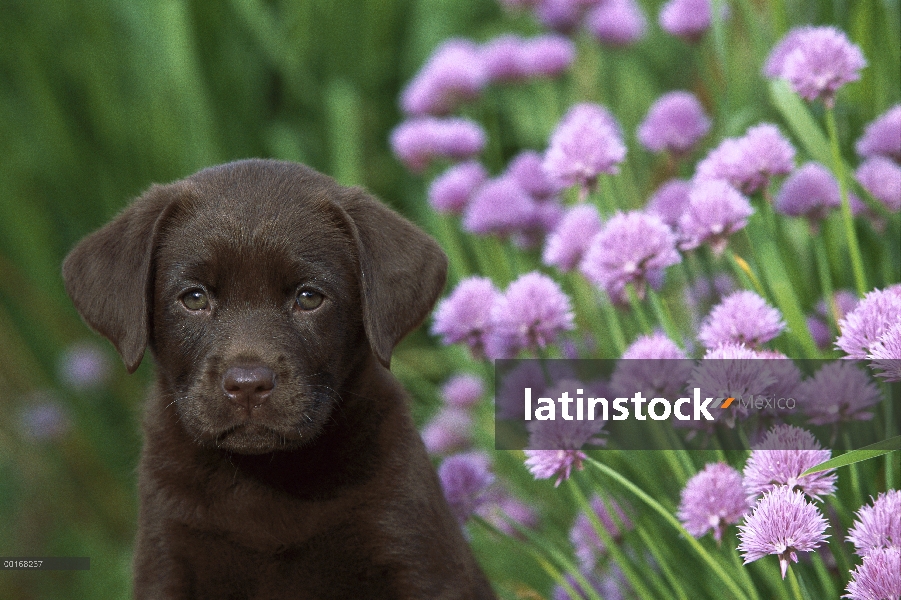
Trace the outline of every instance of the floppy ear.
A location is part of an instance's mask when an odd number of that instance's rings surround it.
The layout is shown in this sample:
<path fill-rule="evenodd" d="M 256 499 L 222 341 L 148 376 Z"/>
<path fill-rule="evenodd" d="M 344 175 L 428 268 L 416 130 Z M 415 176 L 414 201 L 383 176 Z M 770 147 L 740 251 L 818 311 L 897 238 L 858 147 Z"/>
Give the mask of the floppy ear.
<path fill-rule="evenodd" d="M 136 370 L 142 359 L 148 337 L 148 313 L 150 306 L 150 273 L 154 246 L 160 225 L 174 200 L 182 194 L 187 186 L 183 182 L 164 186 L 154 185 L 107 225 L 83 239 L 68 255 L 63 263 L 62 272 L 66 290 L 77 310 L 88 325 L 113 343 L 130 373 Z"/>
<path fill-rule="evenodd" d="M 433 239 L 420 229 L 359 188 L 345 188 L 338 203 L 345 213 L 358 250 L 364 327 L 372 350 L 383 365 L 389 367 L 392 350 L 404 336 L 421 324 L 434 305 L 444 287 L 447 269 L 447 259 L 443 251 Z"/>

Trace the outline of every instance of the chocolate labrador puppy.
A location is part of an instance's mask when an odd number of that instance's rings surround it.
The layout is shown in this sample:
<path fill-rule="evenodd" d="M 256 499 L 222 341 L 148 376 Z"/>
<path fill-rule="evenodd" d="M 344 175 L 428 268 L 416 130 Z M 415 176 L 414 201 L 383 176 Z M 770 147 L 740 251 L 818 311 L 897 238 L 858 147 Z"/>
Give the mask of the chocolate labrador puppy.
<path fill-rule="evenodd" d="M 358 188 L 347 188 L 303 165 L 267 160 L 247 160 L 210 168 L 173 184 L 154 186 L 106 226 L 84 239 L 66 259 L 62 269 L 67 290 L 84 321 L 112 342 L 132 373 L 148 346 L 157 364 L 156 384 L 148 400 L 144 422 L 145 443 L 139 469 L 140 515 L 134 562 L 136 599 L 480 599 L 494 596 L 445 501 L 438 480 L 410 416 L 404 391 L 387 369 L 396 343 L 423 321 L 444 287 L 447 259 L 432 238 Z"/>

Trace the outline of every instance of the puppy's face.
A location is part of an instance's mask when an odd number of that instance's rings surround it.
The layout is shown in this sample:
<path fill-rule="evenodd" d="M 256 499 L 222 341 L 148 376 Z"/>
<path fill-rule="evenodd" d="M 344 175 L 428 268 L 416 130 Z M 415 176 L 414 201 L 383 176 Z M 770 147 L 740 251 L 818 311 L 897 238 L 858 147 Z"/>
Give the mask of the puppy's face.
<path fill-rule="evenodd" d="M 200 443 L 239 453 L 259 453 L 299 447 L 316 437 L 340 400 L 337 391 L 365 343 L 357 277 L 357 248 L 339 213 L 328 201 L 293 198 L 297 211 L 279 210 L 281 203 L 265 196 L 250 198 L 240 194 L 197 199 L 171 214 L 160 232 L 154 267 L 152 347 L 167 387 L 174 396 L 174 407 L 187 432 Z"/>
<path fill-rule="evenodd" d="M 85 321 L 113 342 L 130 372 L 138 367 L 148 342 L 157 360 L 161 390 L 185 431 L 199 444 L 238 453 L 257 454 L 302 447 L 319 435 L 341 403 L 340 388 L 372 357 L 387 368 L 394 345 L 425 318 L 444 286 L 447 258 L 431 238 L 358 188 L 347 188 L 301 164 L 250 159 L 207 169 L 181 181 L 153 187 L 106 226 L 87 237 L 67 256 L 62 271 L 68 293 Z"/>

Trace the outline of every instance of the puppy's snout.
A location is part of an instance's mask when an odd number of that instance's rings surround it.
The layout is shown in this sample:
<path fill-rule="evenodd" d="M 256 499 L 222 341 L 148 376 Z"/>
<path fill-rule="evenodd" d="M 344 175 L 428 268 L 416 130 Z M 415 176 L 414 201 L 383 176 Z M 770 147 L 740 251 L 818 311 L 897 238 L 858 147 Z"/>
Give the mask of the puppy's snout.
<path fill-rule="evenodd" d="M 276 376 L 273 370 L 265 366 L 257 365 L 253 366 L 232 366 L 223 374 L 222 385 L 225 392 L 231 401 L 247 409 L 249 415 L 253 408 L 267 402 L 276 383 Z"/>

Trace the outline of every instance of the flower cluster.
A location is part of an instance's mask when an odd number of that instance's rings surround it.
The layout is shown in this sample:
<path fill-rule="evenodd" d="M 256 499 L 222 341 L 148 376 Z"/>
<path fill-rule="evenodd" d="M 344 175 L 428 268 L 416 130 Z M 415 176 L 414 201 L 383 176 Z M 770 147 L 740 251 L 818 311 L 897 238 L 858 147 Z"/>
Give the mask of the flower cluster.
<path fill-rule="evenodd" d="M 582 103 L 571 108 L 557 126 L 551 136 L 549 146 L 545 155 L 543 166 L 545 172 L 553 183 L 560 189 L 578 185 L 585 195 L 594 188 L 598 176 L 605 173 L 614 174 L 618 172 L 618 166 L 625 158 L 626 150 L 618 124 L 609 111 L 597 104 Z"/>
<path fill-rule="evenodd" d="M 727 344 L 743 344 L 753 348 L 757 348 L 776 337 L 786 328 L 778 310 L 769 305 L 763 298 L 751 291 L 741 290 L 729 295 L 720 304 L 716 305 L 703 323 L 697 337 L 709 350 Z"/>
<path fill-rule="evenodd" d="M 744 524 L 739 526 L 741 542 L 738 547 L 745 559 L 745 564 L 752 562 L 771 554 L 778 555 L 783 580 L 791 562 L 798 562 L 797 552 L 812 552 L 827 539 L 826 533 L 827 522 L 815 506 L 806 500 L 804 494 L 786 485 L 780 485 L 765 494 L 756 504 L 751 515 L 746 518 Z"/>
<path fill-rule="evenodd" d="M 684 153 L 692 149 L 697 142 L 707 134 L 711 126 L 711 122 L 697 98 L 689 92 L 677 91 L 663 95 L 654 102 L 638 129 L 637 136 L 642 145 L 653 152 L 669 151 L 675 153 Z"/>
<path fill-rule="evenodd" d="M 534 272 L 524 275 L 511 284 L 505 293 L 501 294 L 489 279 L 476 277 L 462 281 L 451 295 L 440 303 L 436 311 L 432 332 L 442 336 L 445 344 L 462 342 L 468 346 L 475 356 L 487 355 L 493 358 L 512 356 L 523 350 L 535 351 L 555 342 L 560 333 L 574 328 L 573 315 L 569 299 L 552 279 L 540 273 Z"/>
<path fill-rule="evenodd" d="M 666 267 L 679 263 L 682 259 L 676 249 L 676 238 L 672 231 L 657 217 L 641 211 L 633 211 L 626 213 L 618 213 L 610 218 L 591 242 L 581 262 L 580 269 L 587 279 L 606 291 L 614 302 L 623 303 L 628 301 L 626 286 L 632 284 L 639 298 L 644 297 L 646 284 L 660 288 Z"/>
<path fill-rule="evenodd" d="M 700 472 L 688 480 L 682 491 L 678 515 L 689 534 L 699 538 L 711 531 L 715 540 L 720 543 L 726 526 L 740 521 L 746 514 L 750 508 L 742 490 L 742 478 L 740 473 L 729 465 L 722 463 L 710 463 Z"/>
<path fill-rule="evenodd" d="M 749 128 L 743 137 L 735 138 L 726 138 L 703 159 L 696 167 L 695 180 L 724 180 L 745 194 L 752 194 L 764 188 L 773 177 L 790 173 L 794 169 L 795 149 L 774 124 L 764 123 Z"/>
<path fill-rule="evenodd" d="M 447 159 L 456 161 L 468 159 L 480 153 L 485 146 L 486 140 L 484 132 L 480 126 L 473 121 L 462 118 L 450 118 L 442 119 L 431 117 L 423 117 L 405 122 L 396 128 L 391 137 L 391 145 L 394 152 L 403 163 L 413 171 L 420 172 L 436 159 Z"/>
<path fill-rule="evenodd" d="M 769 431 L 763 441 L 752 451 L 743 471 L 743 486 L 749 502 L 781 485 L 799 491 L 813 499 L 818 500 L 823 496 L 834 493 L 836 476 L 833 470 L 826 470 L 803 476 L 805 471 L 831 458 L 831 450 L 823 449 L 811 433 L 803 429 L 788 425 L 778 425 Z"/>
<path fill-rule="evenodd" d="M 867 63 L 858 47 L 850 42 L 845 34 L 833 27 L 805 27 L 790 31 L 774 49 L 766 63 L 765 72 L 769 77 L 786 79 L 800 96 L 810 101 L 822 99 L 829 108 L 833 105 L 836 91 L 845 84 L 860 79 L 859 71 L 865 67 Z"/>
<path fill-rule="evenodd" d="M 468 234 L 495 239 L 452 238 L 451 249 L 509 284 L 504 290 L 487 277 L 464 277 L 438 306 L 431 329 L 446 344 L 465 344 L 474 359 L 620 357 L 612 371 L 596 377 L 565 361 L 524 361 L 498 383 L 495 417 L 503 421 L 522 420 L 522 389 L 531 388 L 532 397 L 556 398 L 579 387 L 578 396 L 677 398 L 701 387 L 703 394 L 741 400 L 712 407 L 712 423 L 682 423 L 675 435 L 686 442 L 716 445 L 739 437 L 753 449 L 742 467 L 713 462 L 684 482 L 677 515 L 688 535 L 724 541 L 732 524 L 738 524 L 738 550 L 746 564 L 775 554 L 783 578 L 801 553 L 819 550 L 827 538 L 827 515 L 851 493 L 835 494 L 839 476 L 833 468 L 804 474 L 833 456 L 806 426 L 832 429 L 834 442 L 842 424 L 871 419 L 882 432 L 882 415 L 875 408 L 885 393 L 866 367 L 888 382 L 901 381 L 901 285 L 886 281 L 889 269 L 869 268 L 864 277 L 881 283 L 863 298 L 838 286 L 849 284 L 835 260 L 848 247 L 870 248 L 898 227 L 891 213 L 901 210 L 901 104 L 872 121 L 856 142 L 855 181 L 817 161 L 809 139 L 790 117 L 797 152 L 785 125 L 744 120 L 736 114 L 715 123 L 704 107 L 721 106 L 703 75 L 685 90 L 662 90 L 644 114 L 615 114 L 594 99 L 612 97 L 605 89 L 556 108 L 563 116 L 554 124 L 538 117 L 512 127 L 512 139 L 494 140 L 484 158 L 485 135 L 474 122 L 443 117 L 478 97 L 489 84 L 557 76 L 570 67 L 590 36 L 611 49 L 595 50 L 606 66 L 649 33 L 647 18 L 637 0 L 502 0 L 507 8 L 530 11 L 542 24 L 561 33 L 531 38 L 503 34 L 482 44 L 456 38 L 439 47 L 403 93 L 401 104 L 409 120 L 393 133 L 394 151 L 410 169 L 421 171 L 434 162 L 453 162 L 429 185 L 429 204 Z M 523 535 L 518 523 L 536 523 L 536 512 L 499 487 L 486 458 L 474 452 L 475 406 L 485 395 L 479 378 L 459 374 L 443 387 L 444 403 L 424 428 L 423 437 L 432 455 L 468 452 L 447 457 L 439 470 L 449 504 L 462 524 L 474 512 L 510 536 Z M 772 50 L 763 69 L 767 78 L 785 80 L 804 100 L 824 102 L 832 136 L 836 92 L 858 78 L 867 61 L 845 34 L 833 27 L 807 26 L 791 30 Z M 578 514 L 568 536 L 578 562 L 552 596 L 597 594 L 614 597 L 641 587 L 633 575 L 625 586 L 615 575 L 620 552 L 606 543 L 629 546 L 632 515 L 594 495 L 588 514 Z M 860 509 L 848 537 L 863 562 L 848 574 L 847 598 L 891 597 L 898 594 L 899 492 L 890 490 Z M 616 429 L 601 420 L 541 417 L 544 405 L 526 425 L 525 467 L 533 477 L 561 485 L 588 462 L 587 446 L 618 443 Z M 659 24 L 668 33 L 696 43 L 727 8 L 709 0 L 667 0 L 660 9 Z M 788 262 L 790 250 L 804 240 L 805 226 L 786 217 L 805 219 L 808 233 L 824 233 L 813 257 L 804 249 L 786 271 L 792 279 L 803 274 L 798 290 L 786 288 L 764 259 L 775 254 Z M 835 346 L 849 358 L 803 369 L 784 354 L 800 346 L 813 357 L 824 358 Z M 818 352 L 798 328 L 799 310 L 826 294 L 806 321 Z M 567 83 L 579 94 L 593 64 L 581 59 Z M 636 142 L 648 151 L 667 155 L 627 161 L 628 146 Z M 507 128 L 508 111 L 493 103 L 467 115 L 501 108 L 494 132 Z M 713 129 L 733 131 L 738 123 L 745 131 L 701 145 Z M 850 218 L 846 224 L 864 243 L 838 235 L 833 223 Z M 593 326 L 591 333 L 575 332 L 576 312 Z M 770 398 L 797 402 L 788 409 L 770 407 Z M 628 140 L 618 116 L 636 128 Z M 632 547 L 624 549 L 629 561 L 643 561 Z M 516 144 L 541 139 L 545 148 Z M 512 363 L 497 361 L 499 372 Z"/>
<path fill-rule="evenodd" d="M 873 367 L 885 374 L 887 380 L 896 381 L 901 371 L 901 354 L 896 352 L 901 344 L 898 340 L 899 334 L 897 325 L 901 320 L 901 286 L 897 284 L 883 290 L 872 290 L 838 323 L 841 334 L 836 340 L 835 345 L 853 359 L 874 361 Z"/>
<path fill-rule="evenodd" d="M 462 103 L 479 97 L 484 87 L 492 82 L 519 81 L 537 77 L 551 77 L 559 75 L 569 67 L 575 56 L 574 46 L 570 40 L 556 35 L 547 35 L 528 39 L 506 34 L 480 46 L 466 39 L 451 39 L 438 46 L 422 68 L 404 90 L 401 96 L 401 107 L 409 116 L 446 115 L 453 111 Z"/>

